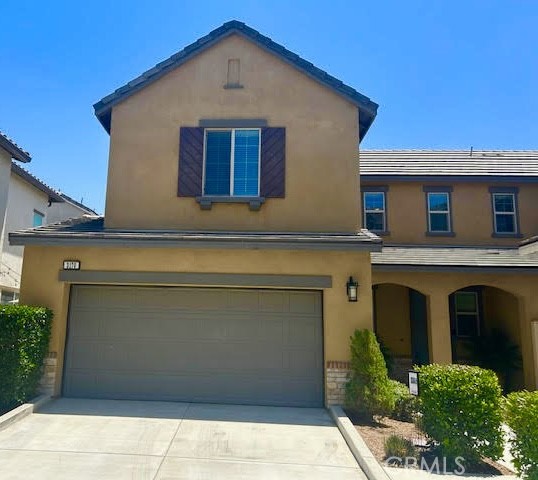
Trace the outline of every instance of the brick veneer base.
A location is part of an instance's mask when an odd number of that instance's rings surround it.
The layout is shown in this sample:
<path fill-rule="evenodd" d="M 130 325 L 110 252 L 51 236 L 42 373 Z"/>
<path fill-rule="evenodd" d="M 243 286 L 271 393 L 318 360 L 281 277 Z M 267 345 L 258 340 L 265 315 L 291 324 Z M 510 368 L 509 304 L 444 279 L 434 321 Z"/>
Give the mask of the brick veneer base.
<path fill-rule="evenodd" d="M 345 400 L 345 387 L 349 378 L 350 368 L 350 363 L 345 361 L 327 361 L 326 370 L 326 389 L 327 405 L 343 405 Z"/>
<path fill-rule="evenodd" d="M 49 352 L 45 358 L 43 363 L 42 372 L 42 376 L 40 380 L 38 389 L 39 393 L 43 394 L 52 395 L 54 391 L 55 382 L 56 378 L 57 360 L 57 352 Z"/>

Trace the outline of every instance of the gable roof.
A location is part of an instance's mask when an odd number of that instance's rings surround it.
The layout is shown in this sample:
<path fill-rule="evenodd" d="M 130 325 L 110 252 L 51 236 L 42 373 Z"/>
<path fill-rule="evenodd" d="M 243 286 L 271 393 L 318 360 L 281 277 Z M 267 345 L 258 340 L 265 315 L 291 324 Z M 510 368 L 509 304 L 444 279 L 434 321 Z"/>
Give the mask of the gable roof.
<path fill-rule="evenodd" d="M 296 68 L 306 75 L 329 88 L 353 103 L 358 107 L 360 113 L 359 120 L 359 136 L 361 140 L 368 130 L 376 116 L 378 105 L 367 97 L 312 64 L 256 30 L 237 20 L 233 20 L 225 23 L 211 32 L 155 66 L 102 99 L 94 105 L 95 114 L 107 132 L 110 133 L 111 111 L 112 107 L 163 76 L 223 39 L 233 34 L 238 34 L 250 40 L 263 49 L 275 55 L 285 62 Z"/>
<path fill-rule="evenodd" d="M 55 190 L 47 185 L 29 172 L 18 165 L 12 161 L 11 167 L 11 171 L 25 181 L 39 190 L 48 195 L 51 202 L 64 202 L 64 200 L 60 194 Z"/>
<path fill-rule="evenodd" d="M 507 181 L 538 182 L 538 150 L 474 150 L 361 150 L 359 156 L 361 177 L 365 180 L 372 181 L 392 180 L 415 181 L 424 181 L 441 179 L 468 180 Z"/>
<path fill-rule="evenodd" d="M 11 139 L 4 134 L 0 130 L 0 148 L 2 148 L 8 152 L 14 160 L 17 160 L 24 163 L 27 163 L 31 161 L 31 157 L 29 153 L 24 150 Z"/>

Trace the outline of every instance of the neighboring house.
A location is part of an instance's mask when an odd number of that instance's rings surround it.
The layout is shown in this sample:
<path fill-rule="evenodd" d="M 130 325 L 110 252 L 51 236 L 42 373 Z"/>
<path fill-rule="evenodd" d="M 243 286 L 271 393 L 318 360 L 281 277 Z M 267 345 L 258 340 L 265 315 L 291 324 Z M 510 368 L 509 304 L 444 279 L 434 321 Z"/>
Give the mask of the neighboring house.
<path fill-rule="evenodd" d="M 523 369 L 511 377 L 511 387 L 535 388 L 538 359 L 538 252 L 536 235 L 538 231 L 538 151 L 418 151 L 412 150 L 362 151 L 360 156 L 364 226 L 384 238 L 383 252 L 372 254 L 375 330 L 386 346 L 397 356 L 400 372 L 405 371 L 414 363 L 424 363 L 431 359 L 466 363 L 472 359 L 473 349 L 466 345 L 478 337 L 491 335 L 493 330 L 501 330 L 522 351 Z"/>
<path fill-rule="evenodd" d="M 444 363 L 452 362 L 449 297 L 452 292 L 471 285 L 492 286 L 517 295 L 518 319 L 524 356 L 526 386 L 535 388 L 536 372 L 532 354 L 531 321 L 538 318 L 536 268 L 532 241 L 518 249 L 486 248 L 480 255 L 493 258 L 494 267 L 475 273 L 481 265 L 449 265 L 446 271 L 413 268 L 414 254 L 388 247 L 381 253 L 382 239 L 362 227 L 362 206 L 356 158 L 357 147 L 376 116 L 377 104 L 241 22 L 228 22 L 96 103 L 95 114 L 111 137 L 105 216 L 10 234 L 11 244 L 25 246 L 21 301 L 51 307 L 56 314 L 43 388 L 56 395 L 80 397 L 170 400 L 277 405 L 316 406 L 343 402 L 351 334 L 358 328 L 376 329 L 383 337 L 385 321 L 396 330 L 409 325 L 407 293 L 396 290 L 380 305 L 380 289 L 386 284 L 411 287 L 425 296 L 411 300 L 420 313 L 412 341 L 420 345 L 422 360 Z M 451 186 L 443 176 L 418 180 L 423 203 L 416 203 L 412 193 L 391 203 L 392 194 L 402 182 L 377 177 L 375 168 L 362 168 L 363 185 L 387 195 L 381 204 L 386 216 L 379 220 L 379 197 L 367 198 L 366 220 L 371 228 L 409 242 L 420 235 L 415 232 L 428 188 Z M 432 234 L 447 221 L 446 211 L 431 209 Z M 431 252 L 430 242 L 455 241 L 458 237 L 424 236 L 424 250 Z M 522 217 L 519 232 L 531 237 L 534 221 Z M 449 253 L 434 250 L 434 260 L 451 262 Z M 401 304 L 392 318 L 380 309 Z M 453 214 L 450 232 L 458 232 L 459 219 Z M 515 265 L 494 266 L 507 255 Z M 373 283 L 377 286 L 374 316 Z M 505 309 L 501 294 L 496 305 Z M 461 187 L 453 185 L 452 199 Z M 409 348 L 401 356 L 411 357 Z M 494 249 L 505 253 L 487 254 Z"/>
<path fill-rule="evenodd" d="M 24 248 L 20 246 L 10 245 L 8 241 L 8 233 L 17 230 L 42 226 L 68 219 L 80 217 L 86 214 L 95 215 L 94 211 L 51 188 L 14 162 L 10 162 L 11 170 L 7 172 L 7 201 L 2 231 L 0 238 L 0 303 L 12 303 L 17 301 L 19 293 Z"/>

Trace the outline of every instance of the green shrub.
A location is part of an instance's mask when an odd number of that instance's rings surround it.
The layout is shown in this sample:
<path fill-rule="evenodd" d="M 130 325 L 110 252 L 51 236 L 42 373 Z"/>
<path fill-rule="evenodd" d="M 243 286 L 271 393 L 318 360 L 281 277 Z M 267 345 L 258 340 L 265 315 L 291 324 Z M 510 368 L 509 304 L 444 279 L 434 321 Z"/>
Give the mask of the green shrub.
<path fill-rule="evenodd" d="M 450 458 L 461 456 L 469 463 L 476 463 L 482 456 L 496 460 L 502 455 L 503 447 L 501 391 L 496 374 L 492 371 L 464 365 L 433 365 L 417 367 L 420 374 L 419 383 L 420 390 L 419 403 L 421 416 L 420 425 L 424 432 L 438 443 L 444 455 Z"/>
<path fill-rule="evenodd" d="M 27 400 L 35 394 L 40 377 L 42 364 L 48 349 L 52 317 L 52 312 L 46 308 L 17 305 L 0 305 L 0 410 L 5 411 Z"/>
<path fill-rule="evenodd" d="M 388 377 L 387 368 L 375 335 L 371 330 L 356 330 L 351 338 L 351 372 L 350 379 L 346 387 L 346 405 L 360 414 L 372 417 L 376 415 L 386 416 L 392 412 L 395 401 L 393 389 Z"/>
<path fill-rule="evenodd" d="M 384 442 L 385 458 L 396 457 L 403 459 L 407 457 L 417 457 L 417 450 L 411 441 L 400 436 L 396 435 L 390 435 Z"/>
<path fill-rule="evenodd" d="M 390 380 L 393 390 L 395 398 L 395 406 L 391 416 L 393 419 L 405 422 L 412 422 L 415 420 L 418 409 L 417 397 L 409 393 L 409 388 L 404 384 L 395 380 Z"/>
<path fill-rule="evenodd" d="M 514 459 L 514 464 L 518 470 L 518 473 L 532 480 L 538 480 L 538 391 L 530 392 L 526 391 L 510 393 L 505 401 L 505 417 L 508 425 L 514 433 L 514 437 L 510 441 L 511 446 L 510 450 Z"/>

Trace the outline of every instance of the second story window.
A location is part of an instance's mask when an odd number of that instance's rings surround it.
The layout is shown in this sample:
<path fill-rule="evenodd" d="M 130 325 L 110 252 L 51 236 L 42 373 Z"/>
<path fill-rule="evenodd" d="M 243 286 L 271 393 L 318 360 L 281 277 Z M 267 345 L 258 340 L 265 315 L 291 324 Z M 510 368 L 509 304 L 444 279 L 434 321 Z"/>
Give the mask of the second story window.
<path fill-rule="evenodd" d="M 364 222 L 364 226 L 369 230 L 376 232 L 382 232 L 386 231 L 386 207 L 385 192 L 381 191 L 365 191 L 363 194 Z"/>
<path fill-rule="evenodd" d="M 34 210 L 33 213 L 33 227 L 39 227 L 43 225 L 44 219 L 44 214 L 41 213 L 36 210 Z"/>
<path fill-rule="evenodd" d="M 515 193 L 492 193 L 492 198 L 494 221 L 494 232 L 497 234 L 517 234 L 516 208 Z"/>
<path fill-rule="evenodd" d="M 260 164 L 260 129 L 205 129 L 204 195 L 237 196 L 259 196 Z"/>
<path fill-rule="evenodd" d="M 450 191 L 440 191 L 436 189 L 430 192 L 425 186 L 427 209 L 428 233 L 433 234 L 448 234 L 452 232 L 450 205 Z"/>

